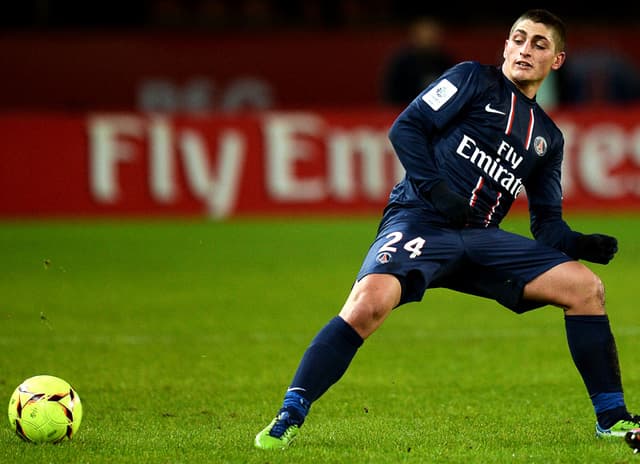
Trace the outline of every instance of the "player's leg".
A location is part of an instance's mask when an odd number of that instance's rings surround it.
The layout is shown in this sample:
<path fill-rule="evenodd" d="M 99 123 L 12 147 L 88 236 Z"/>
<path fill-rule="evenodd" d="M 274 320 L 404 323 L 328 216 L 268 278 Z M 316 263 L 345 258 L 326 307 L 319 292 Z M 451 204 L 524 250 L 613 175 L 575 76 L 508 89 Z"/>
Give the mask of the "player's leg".
<path fill-rule="evenodd" d="M 339 315 L 346 322 L 364 339 L 368 338 L 383 322 L 393 309 L 399 304 L 401 293 L 400 281 L 392 274 L 369 274 L 355 284 Z"/>
<path fill-rule="evenodd" d="M 282 406 L 274 420 L 255 437 L 255 446 L 264 449 L 285 449 L 295 437 L 304 421 L 312 403 L 322 395 L 342 377 L 363 341 L 377 329 L 392 310 L 400 302 L 401 287 L 397 278 L 390 274 L 368 274 L 354 285 L 339 315 L 330 320 L 313 339 L 303 356 L 287 391 Z"/>
<path fill-rule="evenodd" d="M 621 435 L 626 428 L 638 425 L 627 411 L 624 399 L 616 347 L 605 309 L 605 294 L 602 282 L 588 267 L 558 251 L 529 238 L 498 229 L 484 232 L 471 229 L 463 232 L 467 253 L 472 263 L 456 273 L 457 281 L 446 280 L 444 286 L 494 299 L 515 312 L 519 313 L 550 304 L 564 309 L 567 338 L 572 357 L 590 395 L 599 424 L 597 431 L 598 436 Z"/>
<path fill-rule="evenodd" d="M 363 262 L 354 285 L 338 316 L 334 317 L 315 337 L 303 355 L 276 419 L 256 436 L 255 445 L 261 448 L 285 448 L 298 431 L 304 420 L 312 403 L 341 378 L 362 342 L 376 330 L 395 307 L 410 301 L 419 301 L 432 278 L 438 275 L 444 262 L 454 262 L 462 258 L 461 241 L 458 233 L 427 226 L 420 221 L 409 221 L 410 213 L 398 210 L 400 221 L 394 221 L 394 211 L 389 210 L 382 221 L 380 229 Z"/>
<path fill-rule="evenodd" d="M 558 265 L 541 274 L 524 287 L 523 298 L 546 302 L 563 308 L 565 312 L 565 323 L 567 339 L 572 357 L 589 393 L 597 417 L 596 436 L 623 436 L 630 429 L 639 426 L 637 417 L 633 417 L 627 410 L 623 393 L 622 383 L 616 346 L 605 309 L 605 291 L 601 280 L 587 267 L 575 260 Z"/>

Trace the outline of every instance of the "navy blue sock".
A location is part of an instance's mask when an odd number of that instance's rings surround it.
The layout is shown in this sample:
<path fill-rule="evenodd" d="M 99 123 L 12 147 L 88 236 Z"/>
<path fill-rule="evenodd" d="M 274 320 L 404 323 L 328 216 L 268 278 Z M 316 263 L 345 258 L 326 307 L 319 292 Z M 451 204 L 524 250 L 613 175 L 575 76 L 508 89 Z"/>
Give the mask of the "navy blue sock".
<path fill-rule="evenodd" d="M 296 418 L 301 423 L 306 415 L 312 402 L 317 399 L 342 377 L 363 341 L 358 333 L 340 317 L 336 316 L 314 337 L 302 358 L 285 397 L 283 407 L 289 410 L 292 415 L 303 416 Z"/>
<path fill-rule="evenodd" d="M 614 337 L 611 331 L 608 316 L 565 316 L 565 324 L 568 344 L 574 362 L 584 382 L 591 399 L 599 424 L 606 429 L 619 420 L 627 417 L 617 351 Z"/>
<path fill-rule="evenodd" d="M 309 401 L 307 400 L 295 390 L 288 390 L 285 395 L 284 401 L 279 413 L 285 411 L 289 414 L 287 418 L 288 422 L 301 426 L 305 419 L 311 405 Z"/>

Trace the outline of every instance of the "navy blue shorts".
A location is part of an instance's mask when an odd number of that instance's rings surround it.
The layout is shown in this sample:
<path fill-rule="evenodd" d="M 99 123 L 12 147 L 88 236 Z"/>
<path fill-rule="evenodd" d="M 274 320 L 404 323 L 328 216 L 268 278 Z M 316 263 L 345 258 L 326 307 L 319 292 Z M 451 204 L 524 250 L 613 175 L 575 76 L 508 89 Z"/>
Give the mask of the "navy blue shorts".
<path fill-rule="evenodd" d="M 358 274 L 357 280 L 371 273 L 393 274 L 401 281 L 402 293 L 399 305 L 413 301 L 421 301 L 427 288 L 444 288 L 492 299 L 518 314 L 546 305 L 543 301 L 525 301 L 522 296 L 525 285 L 539 275 L 559 264 L 573 260 L 568 255 L 556 249 L 540 243 L 533 239 L 496 228 L 474 228 L 458 230 L 442 228 L 411 219 L 412 214 L 399 214 L 400 219 L 385 220 L 381 224 L 376 238 L 370 248 Z"/>

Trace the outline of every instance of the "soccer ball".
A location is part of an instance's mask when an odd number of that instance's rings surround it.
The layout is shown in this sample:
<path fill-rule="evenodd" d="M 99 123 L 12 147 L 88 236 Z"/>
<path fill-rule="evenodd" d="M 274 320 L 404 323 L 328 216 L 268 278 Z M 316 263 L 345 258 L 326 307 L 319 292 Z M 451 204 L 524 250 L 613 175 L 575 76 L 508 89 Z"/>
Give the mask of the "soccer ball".
<path fill-rule="evenodd" d="M 625 440 L 628 445 L 634 450 L 634 454 L 640 453 L 640 428 L 636 428 L 629 431 L 625 434 Z"/>
<path fill-rule="evenodd" d="M 71 439 L 75 434 L 80 426 L 82 418 L 82 406 L 79 396 L 69 383 L 62 379 L 51 375 L 39 375 L 24 380 L 14 391 L 9 402 L 8 416 L 11 427 L 22 440 L 35 443 L 58 443 L 66 438 Z"/>

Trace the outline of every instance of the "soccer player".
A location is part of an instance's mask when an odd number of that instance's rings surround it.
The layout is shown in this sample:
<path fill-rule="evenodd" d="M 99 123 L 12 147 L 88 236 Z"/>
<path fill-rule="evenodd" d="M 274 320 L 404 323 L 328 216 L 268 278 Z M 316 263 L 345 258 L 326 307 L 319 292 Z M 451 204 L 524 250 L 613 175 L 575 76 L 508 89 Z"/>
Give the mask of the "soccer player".
<path fill-rule="evenodd" d="M 562 308 L 570 354 L 589 394 L 596 415 L 595 434 L 599 437 L 621 437 L 630 429 L 640 426 L 640 416 L 632 416 L 626 408 L 615 342 L 605 309 L 605 292 L 600 278 L 579 260 L 607 265 L 618 249 L 616 238 L 602 234 L 585 234 L 572 230 L 562 217 L 561 169 L 564 139 L 559 129 L 536 103 L 536 92 L 550 72 L 559 69 L 565 60 L 565 27 L 561 19 L 544 9 L 526 11 L 514 23 L 504 44 L 503 63 L 498 67 L 468 61 L 453 66 L 419 94 L 399 115 L 390 128 L 389 138 L 406 172 L 405 178 L 393 187 L 377 232 L 342 310 L 322 328 L 305 351 L 275 419 L 255 437 L 255 447 L 266 449 L 285 449 L 297 435 L 313 403 L 342 377 L 363 341 L 372 334 L 395 308 L 410 301 L 420 301 L 428 288 L 441 287 L 489 298 L 519 314 L 548 304 Z M 533 239 L 501 230 L 499 225 L 517 196 L 526 189 Z"/>

